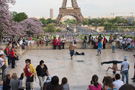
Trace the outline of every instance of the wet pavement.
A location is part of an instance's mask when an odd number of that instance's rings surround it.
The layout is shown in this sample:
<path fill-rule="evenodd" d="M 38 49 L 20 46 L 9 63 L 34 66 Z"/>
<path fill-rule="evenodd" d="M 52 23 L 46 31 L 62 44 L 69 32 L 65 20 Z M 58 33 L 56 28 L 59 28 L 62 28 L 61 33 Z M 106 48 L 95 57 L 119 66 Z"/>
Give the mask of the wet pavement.
<path fill-rule="evenodd" d="M 14 69 L 10 70 L 10 69 L 8 70 L 10 74 L 15 73 L 17 73 L 18 77 L 20 77 L 20 75 L 23 71 L 23 69 L 25 65 L 25 60 L 28 58 L 32 60 L 32 64 L 36 67 L 39 63 L 40 60 L 44 60 L 46 65 L 48 66 L 51 76 L 57 75 L 59 77 L 60 81 L 59 83 L 61 83 L 61 79 L 64 77 L 66 77 L 68 78 L 68 82 L 70 86 L 70 90 L 87 90 L 87 88 L 91 80 L 92 75 L 97 74 L 99 77 L 99 82 L 101 83 L 104 76 L 105 76 L 109 75 L 113 77 L 112 71 L 110 69 L 107 73 L 106 70 L 108 66 L 112 66 L 112 64 L 108 65 L 105 65 L 101 66 L 101 62 L 105 61 L 114 60 L 118 60 L 123 61 L 123 57 L 126 56 L 128 57 L 128 61 L 130 62 L 129 81 L 129 83 L 135 85 L 135 83 L 132 83 L 131 79 L 133 77 L 134 69 L 134 64 L 135 60 L 133 56 L 134 53 L 135 55 L 135 52 L 131 52 L 123 51 L 119 49 L 116 50 L 116 53 L 112 53 L 110 49 L 103 50 L 103 51 L 101 56 L 96 56 L 97 53 L 95 52 L 98 50 L 90 49 L 83 50 L 85 49 L 79 49 L 75 51 L 81 52 L 85 52 L 85 55 L 83 56 L 74 56 L 72 61 L 69 55 L 69 50 L 67 49 L 65 50 L 32 50 L 26 51 L 26 53 L 20 57 L 20 59 L 17 63 L 17 67 Z M 37 79 L 34 83 L 35 90 L 40 90 L 38 82 L 38 77 Z M 118 66 L 120 69 L 120 64 Z M 120 73 L 119 71 L 118 73 Z"/>

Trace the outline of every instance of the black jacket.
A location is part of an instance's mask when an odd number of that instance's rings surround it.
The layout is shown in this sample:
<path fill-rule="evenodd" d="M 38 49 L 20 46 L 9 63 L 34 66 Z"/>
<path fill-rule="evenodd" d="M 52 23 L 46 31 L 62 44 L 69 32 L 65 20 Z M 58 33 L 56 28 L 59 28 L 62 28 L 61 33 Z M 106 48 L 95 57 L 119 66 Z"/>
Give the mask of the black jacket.
<path fill-rule="evenodd" d="M 44 65 L 44 68 L 40 68 L 42 67 L 39 65 L 36 67 L 37 75 L 38 76 L 43 76 L 41 77 L 46 76 L 47 76 L 47 69 L 48 69 L 46 65 Z"/>

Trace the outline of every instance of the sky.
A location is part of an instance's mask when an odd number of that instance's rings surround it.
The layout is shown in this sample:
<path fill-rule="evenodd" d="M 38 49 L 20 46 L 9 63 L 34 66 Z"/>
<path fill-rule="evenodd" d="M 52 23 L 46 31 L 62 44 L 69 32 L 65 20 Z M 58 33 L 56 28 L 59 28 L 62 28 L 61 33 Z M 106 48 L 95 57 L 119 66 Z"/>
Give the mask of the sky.
<path fill-rule="evenodd" d="M 97 17 L 111 15 L 111 13 L 114 13 L 115 16 L 127 16 L 132 15 L 129 13 L 134 12 L 135 15 L 135 0 L 77 0 L 78 4 L 81 9 L 81 11 L 84 17 L 87 16 L 93 17 Z M 24 12 L 30 17 L 50 17 L 50 8 L 53 8 L 54 10 L 54 17 L 57 17 L 59 12 L 59 9 L 62 5 L 63 0 L 16 0 L 16 4 L 14 5 L 10 5 L 10 11 L 23 12 Z M 70 7 L 71 5 L 71 0 L 68 0 L 67 5 L 67 7 Z"/>

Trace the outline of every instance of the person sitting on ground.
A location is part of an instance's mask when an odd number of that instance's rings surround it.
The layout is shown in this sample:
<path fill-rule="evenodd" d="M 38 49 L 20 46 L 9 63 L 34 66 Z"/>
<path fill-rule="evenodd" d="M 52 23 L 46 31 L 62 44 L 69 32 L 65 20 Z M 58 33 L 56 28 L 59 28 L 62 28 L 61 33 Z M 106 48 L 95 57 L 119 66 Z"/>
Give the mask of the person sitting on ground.
<path fill-rule="evenodd" d="M 118 71 L 122 71 L 118 69 L 117 64 L 119 63 L 120 64 L 124 61 L 120 61 L 114 60 L 113 61 L 101 62 L 101 65 L 106 64 L 113 64 L 112 67 L 107 67 L 109 68 L 105 71 L 109 71 L 107 70 L 112 69 L 113 70 L 113 74 L 115 74 L 117 70 Z"/>
<path fill-rule="evenodd" d="M 83 52 L 80 53 L 76 51 L 74 54 L 77 55 L 85 55 L 85 53 Z"/>
<path fill-rule="evenodd" d="M 46 90 L 62 90 L 61 86 L 59 84 L 59 80 L 58 76 L 53 76 L 50 84 L 48 84 Z"/>
<path fill-rule="evenodd" d="M 103 83 L 103 90 L 116 90 L 115 85 L 114 86 L 113 81 L 111 77 L 110 76 L 106 76 L 105 78 L 104 76 Z"/>
<path fill-rule="evenodd" d="M 62 90 L 70 90 L 69 85 L 67 82 L 68 82 L 67 78 L 65 77 L 62 79 L 61 88 L 62 86 Z"/>
<path fill-rule="evenodd" d="M 87 90 L 101 90 L 101 84 L 98 83 L 98 76 L 96 75 L 94 75 L 92 76 L 91 85 L 89 85 Z"/>
<path fill-rule="evenodd" d="M 124 86 L 124 82 L 120 80 L 120 74 L 116 74 L 115 77 L 116 80 L 112 83 L 115 85 L 116 89 L 116 90 L 120 90 L 119 89 L 123 84 Z"/>
<path fill-rule="evenodd" d="M 122 88 L 121 86 L 119 90 L 135 90 L 135 87 L 133 85 L 129 84 L 126 84 L 122 86 Z"/>
<path fill-rule="evenodd" d="M 19 88 L 19 78 L 18 80 L 17 75 L 18 74 L 14 73 L 13 72 L 12 77 L 10 81 L 11 90 L 18 90 Z"/>
<path fill-rule="evenodd" d="M 3 83 L 3 90 L 10 90 L 11 86 L 10 85 L 10 78 L 11 80 L 10 74 L 7 74 Z"/>

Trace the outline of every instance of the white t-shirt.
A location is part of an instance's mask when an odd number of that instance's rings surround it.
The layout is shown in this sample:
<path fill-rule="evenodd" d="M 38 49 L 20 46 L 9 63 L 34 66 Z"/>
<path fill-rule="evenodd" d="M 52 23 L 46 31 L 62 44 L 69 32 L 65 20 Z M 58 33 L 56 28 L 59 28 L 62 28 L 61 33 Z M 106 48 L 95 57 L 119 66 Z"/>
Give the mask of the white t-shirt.
<path fill-rule="evenodd" d="M 131 40 L 133 39 L 129 38 L 127 39 L 127 43 L 131 43 Z"/>
<path fill-rule="evenodd" d="M 114 86 L 115 84 L 116 90 L 120 90 L 118 89 L 123 85 L 124 85 L 123 81 L 119 80 L 117 80 L 113 82 Z"/>
<path fill-rule="evenodd" d="M 64 44 L 66 40 L 66 38 L 63 38 L 61 40 Z"/>
<path fill-rule="evenodd" d="M 4 59 L 0 57 L 0 67 L 1 67 L 5 64 Z"/>
<path fill-rule="evenodd" d="M 4 54 L 4 51 L 0 50 L 0 54 Z"/>
<path fill-rule="evenodd" d="M 123 37 L 119 37 L 119 40 L 123 40 Z"/>
<path fill-rule="evenodd" d="M 128 61 L 124 61 L 120 64 L 123 66 L 122 71 L 128 70 L 129 62 Z"/>

